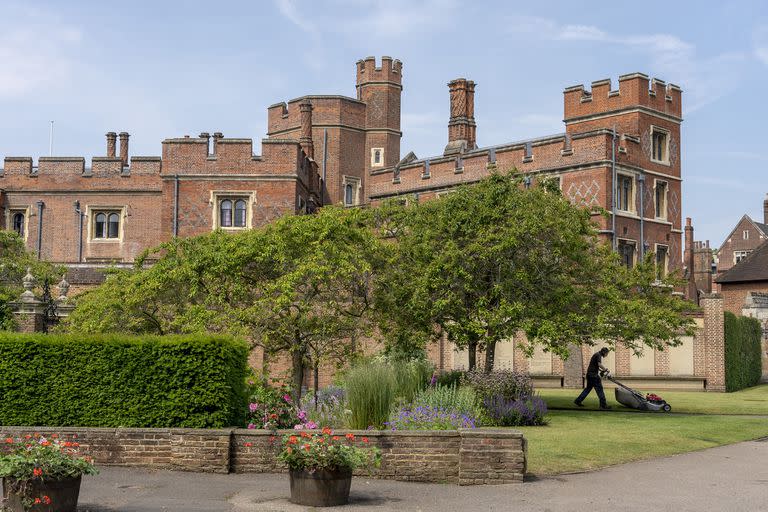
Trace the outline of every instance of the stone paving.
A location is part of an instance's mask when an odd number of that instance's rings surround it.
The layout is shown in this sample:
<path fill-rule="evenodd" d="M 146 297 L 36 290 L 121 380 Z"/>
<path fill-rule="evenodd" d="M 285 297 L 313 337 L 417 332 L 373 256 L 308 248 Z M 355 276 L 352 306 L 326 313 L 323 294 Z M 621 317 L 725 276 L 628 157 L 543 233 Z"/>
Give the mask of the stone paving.
<path fill-rule="evenodd" d="M 615 466 L 598 471 L 530 480 L 523 484 L 460 487 L 453 485 L 429 484 L 376 480 L 357 477 L 353 480 L 350 505 L 322 510 L 364 511 L 505 511 L 509 510 L 542 512 L 575 511 L 768 511 L 768 438 L 671 457 Z M 317 510 L 291 504 L 287 501 L 288 491 L 288 475 L 260 474 L 220 475 L 106 467 L 99 476 L 85 478 L 82 489 L 79 512 L 195 512 L 199 511 L 256 512 L 287 512 Z"/>

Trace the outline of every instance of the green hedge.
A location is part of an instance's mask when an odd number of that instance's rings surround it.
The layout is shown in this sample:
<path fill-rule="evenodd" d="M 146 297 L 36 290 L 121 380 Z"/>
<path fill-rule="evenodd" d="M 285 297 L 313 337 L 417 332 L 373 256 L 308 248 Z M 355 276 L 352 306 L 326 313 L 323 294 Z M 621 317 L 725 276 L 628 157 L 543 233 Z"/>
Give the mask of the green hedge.
<path fill-rule="evenodd" d="M 760 380 L 762 371 L 761 352 L 761 326 L 757 319 L 746 317 L 739 317 L 729 312 L 725 312 L 725 369 L 726 391 L 735 391 L 756 385 Z"/>
<path fill-rule="evenodd" d="M 245 342 L 219 336 L 203 335 L 186 336 L 56 335 L 0 333 L 0 425 L 123 427 L 171 427 L 216 428 L 243 424 L 247 401 L 245 390 L 248 348 Z"/>

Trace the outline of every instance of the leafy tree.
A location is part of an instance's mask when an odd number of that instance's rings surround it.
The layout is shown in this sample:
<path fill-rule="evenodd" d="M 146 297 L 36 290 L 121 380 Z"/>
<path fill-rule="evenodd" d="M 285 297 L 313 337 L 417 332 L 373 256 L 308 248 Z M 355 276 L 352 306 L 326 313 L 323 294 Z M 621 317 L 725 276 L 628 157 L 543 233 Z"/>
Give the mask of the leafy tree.
<path fill-rule="evenodd" d="M 693 307 L 672 294 L 675 278 L 664 278 L 658 283 L 650 259 L 632 269 L 625 268 L 606 244 L 600 242 L 589 210 L 575 206 L 561 196 L 558 189 L 547 182 L 527 190 L 513 174 L 495 174 L 477 184 L 465 186 L 440 199 L 404 208 L 392 205 L 378 213 L 377 226 L 394 240 L 397 252 L 380 287 L 378 299 L 380 309 L 393 311 L 386 329 L 398 339 L 430 339 L 439 334 L 434 325 L 447 332 L 449 339 L 469 351 L 469 367 L 475 368 L 477 348 L 485 349 L 485 370 L 493 369 L 496 345 L 523 330 L 532 344 L 539 344 L 565 358 L 570 343 L 592 344 L 597 338 L 621 342 L 638 352 L 643 346 L 660 347 L 679 343 L 679 335 L 691 332 L 693 323 L 681 313 Z"/>
<path fill-rule="evenodd" d="M 323 360 L 340 362 L 357 349 L 353 341 L 368 330 L 373 283 L 387 250 L 368 227 L 366 211 L 328 207 L 316 215 L 284 217 L 264 228 L 233 234 L 218 231 L 200 237 L 173 240 L 147 253 L 134 270 L 114 272 L 103 285 L 81 297 L 66 326 L 71 330 L 89 332 L 151 332 L 160 333 L 225 332 L 246 337 L 252 344 L 263 348 L 266 356 L 289 352 L 292 363 L 292 385 L 296 399 L 300 398 L 301 386 L 308 363 L 317 365 Z M 150 267 L 143 264 L 153 258 L 158 258 Z"/>
<path fill-rule="evenodd" d="M 23 291 L 22 280 L 29 268 L 36 279 L 38 285 L 43 283 L 46 279 L 52 284 L 55 278 L 62 276 L 62 269 L 44 261 L 38 261 L 35 254 L 27 251 L 23 240 L 16 232 L 0 230 L 0 330 L 11 330 L 15 328 L 15 324 L 12 312 L 9 306 L 9 302 L 17 301 Z"/>

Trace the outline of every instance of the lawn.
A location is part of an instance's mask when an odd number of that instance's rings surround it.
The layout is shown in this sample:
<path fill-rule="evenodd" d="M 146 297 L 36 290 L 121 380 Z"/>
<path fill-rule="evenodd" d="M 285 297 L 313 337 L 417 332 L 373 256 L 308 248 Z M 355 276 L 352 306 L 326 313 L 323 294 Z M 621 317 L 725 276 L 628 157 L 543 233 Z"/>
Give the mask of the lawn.
<path fill-rule="evenodd" d="M 693 451 L 768 436 L 768 422 L 767 418 L 720 415 L 683 415 L 677 414 L 583 411 L 551 411 L 548 416 L 549 425 L 541 427 L 520 427 L 528 441 L 528 473 L 539 476 L 590 470 L 616 464 Z"/>
<path fill-rule="evenodd" d="M 653 392 L 663 397 L 672 407 L 672 411 L 676 413 L 703 414 L 758 415 L 768 415 L 768 385 L 762 385 L 731 393 L 667 391 L 648 389 L 637 390 L 642 393 Z M 578 409 L 573 402 L 581 390 L 573 389 L 558 389 L 538 388 L 538 392 L 550 408 L 563 409 Z M 609 403 L 615 409 L 631 411 L 615 401 L 613 389 L 606 389 L 606 395 Z M 598 405 L 597 397 L 593 391 L 584 403 L 587 408 L 597 409 Z"/>

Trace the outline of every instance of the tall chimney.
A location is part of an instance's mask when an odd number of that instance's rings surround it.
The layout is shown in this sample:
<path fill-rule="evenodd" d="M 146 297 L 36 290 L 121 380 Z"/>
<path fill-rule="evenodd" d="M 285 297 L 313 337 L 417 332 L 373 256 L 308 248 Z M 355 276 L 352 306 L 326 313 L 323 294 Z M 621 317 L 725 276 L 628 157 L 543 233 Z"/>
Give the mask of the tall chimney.
<path fill-rule="evenodd" d="M 684 229 L 685 233 L 685 258 L 688 274 L 686 293 L 688 299 L 698 304 L 698 292 L 695 277 L 694 236 L 694 230 L 691 222 L 691 218 L 687 217 L 686 220 L 686 224 Z"/>
<path fill-rule="evenodd" d="M 218 141 L 223 138 L 223 134 L 220 132 L 215 132 L 213 135 L 212 156 L 217 156 L 217 149 Z"/>
<path fill-rule="evenodd" d="M 206 149 L 207 155 L 210 155 L 210 134 L 207 132 L 203 132 L 199 134 L 199 138 L 201 138 L 206 140 Z"/>
<path fill-rule="evenodd" d="M 448 126 L 449 136 L 444 155 L 458 154 L 466 150 L 476 149 L 476 125 L 474 117 L 474 100 L 475 82 L 460 78 L 448 83 L 450 98 L 450 118 Z"/>
<path fill-rule="evenodd" d="M 107 145 L 107 157 L 112 158 L 116 158 L 116 143 L 117 133 L 113 132 L 106 133 Z"/>
<path fill-rule="evenodd" d="M 763 203 L 764 215 L 764 223 L 768 225 L 768 193 L 767 193 Z"/>
<path fill-rule="evenodd" d="M 299 141 L 302 148 L 307 157 L 314 160 L 314 147 L 312 137 L 312 112 L 313 108 L 311 102 L 307 99 L 303 99 L 299 105 L 300 110 L 301 128 L 301 132 Z"/>
<path fill-rule="evenodd" d="M 129 140 L 129 134 L 126 132 L 122 132 L 119 134 L 120 144 L 120 157 L 122 161 L 122 164 L 124 167 L 128 165 L 128 160 L 129 148 L 128 144 Z"/>

